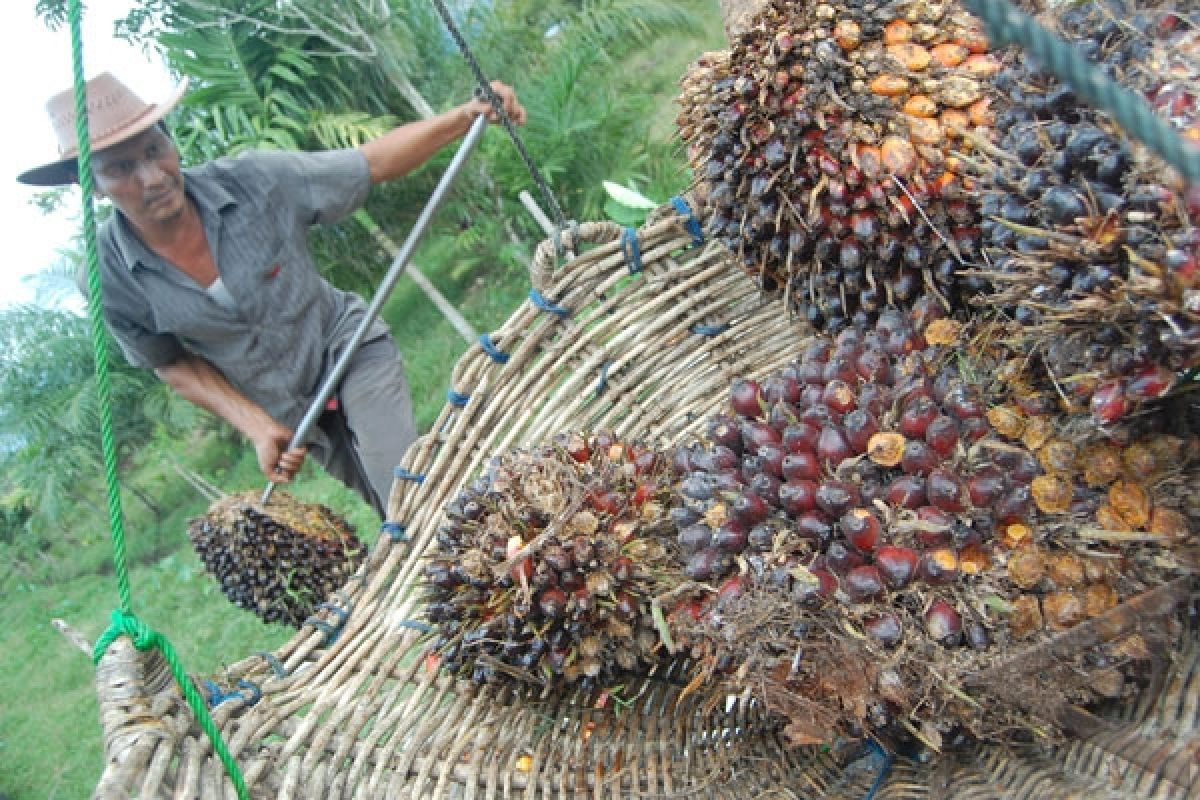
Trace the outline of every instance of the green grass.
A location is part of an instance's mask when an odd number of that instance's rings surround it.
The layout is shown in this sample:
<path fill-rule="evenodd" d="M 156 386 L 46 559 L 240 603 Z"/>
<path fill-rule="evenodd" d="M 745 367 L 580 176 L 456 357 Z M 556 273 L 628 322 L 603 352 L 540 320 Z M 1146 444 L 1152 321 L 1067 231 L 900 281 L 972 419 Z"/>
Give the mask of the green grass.
<path fill-rule="evenodd" d="M 119 603 L 102 492 L 95 494 L 95 508 L 41 554 L 41 560 L 16 569 L 0 560 L 0 587 L 8 622 L 0 636 L 0 799 L 83 798 L 92 793 L 104 763 L 92 662 L 50 625 L 60 617 L 93 642 L 106 630 L 111 612 Z M 157 515 L 128 490 L 123 493 L 133 609 L 139 618 L 171 641 L 189 673 L 200 677 L 219 676 L 222 666 L 260 650 L 275 650 L 292 636 L 290 628 L 266 625 L 227 602 L 188 544 L 187 522 L 207 509 L 209 501 L 190 487 L 161 456 L 165 451 L 227 492 L 264 486 L 251 450 L 241 442 L 210 431 L 187 442 L 164 442 L 124 465 L 123 482 L 138 485 L 159 508 Z M 670 38 L 620 67 L 619 74 L 637 77 L 625 90 L 662 96 L 648 141 L 636 145 L 645 156 L 637 175 L 613 174 L 616 179 L 630 177 L 659 201 L 685 187 L 686 180 L 672 139 L 676 83 L 687 64 L 702 51 L 722 46 L 719 14 L 707 12 L 702 36 Z M 384 308 L 382 317 L 392 328 L 405 359 L 419 428 L 425 431 L 442 411 L 454 364 L 468 345 L 410 281 L 402 281 Z M 472 267 L 453 262 L 454 243 L 429 239 L 413 259 L 480 333 L 497 329 L 526 296 L 530 283 L 523 268 L 501 258 Z M 379 520 L 359 498 L 309 463 L 288 490 L 302 500 L 320 503 L 346 516 L 368 543 L 377 537 Z"/>

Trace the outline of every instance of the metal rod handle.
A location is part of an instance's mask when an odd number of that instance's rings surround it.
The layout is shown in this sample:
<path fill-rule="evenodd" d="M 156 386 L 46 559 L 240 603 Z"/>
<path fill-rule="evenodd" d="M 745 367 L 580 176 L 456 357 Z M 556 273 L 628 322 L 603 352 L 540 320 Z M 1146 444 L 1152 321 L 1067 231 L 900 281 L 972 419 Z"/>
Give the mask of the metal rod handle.
<path fill-rule="evenodd" d="M 481 137 L 488 124 L 486 115 L 480 114 L 474 120 L 460 147 L 430 197 L 376 292 L 361 322 L 334 366 L 324 380 L 288 446 L 289 450 L 301 446 L 344 375 L 352 359 L 397 282 L 407 268 L 418 244 L 454 180 Z M 269 481 L 259 502 L 263 505 L 267 503 L 276 484 Z"/>

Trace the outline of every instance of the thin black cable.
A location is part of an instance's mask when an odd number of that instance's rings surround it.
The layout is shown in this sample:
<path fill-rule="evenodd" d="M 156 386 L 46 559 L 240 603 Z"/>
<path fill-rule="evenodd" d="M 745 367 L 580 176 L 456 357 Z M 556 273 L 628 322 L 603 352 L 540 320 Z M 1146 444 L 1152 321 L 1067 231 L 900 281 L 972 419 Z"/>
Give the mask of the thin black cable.
<path fill-rule="evenodd" d="M 554 239 L 557 254 L 562 255 L 562 245 L 558 233 L 568 228 L 568 223 L 563 212 L 554 195 L 542 177 L 499 98 L 493 90 L 488 79 L 465 39 L 456 26 L 443 0 L 432 0 L 453 40 L 474 74 L 478 85 L 478 90 L 494 109 L 517 149 L 519 154 L 550 210 L 556 229 Z"/>

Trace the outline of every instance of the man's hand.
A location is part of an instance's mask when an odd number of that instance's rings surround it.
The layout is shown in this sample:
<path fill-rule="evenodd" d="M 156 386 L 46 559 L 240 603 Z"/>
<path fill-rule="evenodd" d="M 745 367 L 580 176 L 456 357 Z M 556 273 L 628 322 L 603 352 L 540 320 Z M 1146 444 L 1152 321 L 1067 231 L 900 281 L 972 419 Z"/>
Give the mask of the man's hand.
<path fill-rule="evenodd" d="M 490 85 L 493 91 L 500 99 L 504 109 L 509 118 L 517 125 L 523 125 L 526 120 L 526 111 L 517 98 L 515 90 L 511 87 L 499 81 L 492 81 Z M 480 114 L 486 114 L 489 123 L 499 123 L 499 117 L 492 105 L 485 99 L 475 99 L 462 106 L 463 111 L 472 119 Z"/>
<path fill-rule="evenodd" d="M 260 467 L 269 481 L 276 483 L 289 483 L 301 467 L 306 454 L 306 449 L 302 447 L 287 450 L 293 434 L 288 428 L 273 421 L 260 431 L 256 431 L 252 438 Z"/>

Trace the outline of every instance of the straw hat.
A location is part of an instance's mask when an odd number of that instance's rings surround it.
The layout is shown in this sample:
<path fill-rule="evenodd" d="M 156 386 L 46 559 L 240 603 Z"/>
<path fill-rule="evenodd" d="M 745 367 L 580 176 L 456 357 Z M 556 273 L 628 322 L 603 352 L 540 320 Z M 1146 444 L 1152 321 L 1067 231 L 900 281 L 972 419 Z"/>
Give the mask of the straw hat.
<path fill-rule="evenodd" d="M 163 118 L 179 101 L 187 87 L 186 77 L 161 103 L 147 104 L 108 72 L 96 76 L 86 83 L 87 108 L 91 150 L 95 152 L 127 140 L 143 132 Z M 74 92 L 68 89 L 53 96 L 46 105 L 58 142 L 59 159 L 20 174 L 16 179 L 23 183 L 42 186 L 64 185 L 74 182 L 76 173 L 75 163 L 78 152 Z"/>

